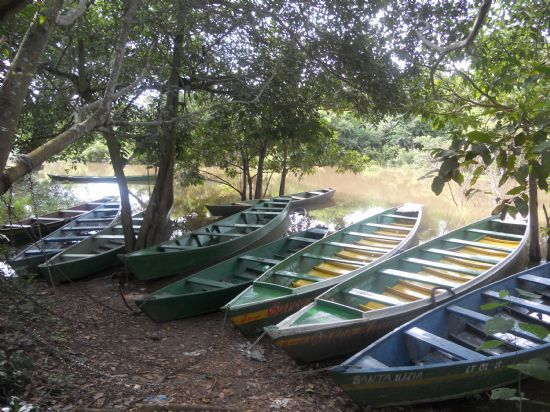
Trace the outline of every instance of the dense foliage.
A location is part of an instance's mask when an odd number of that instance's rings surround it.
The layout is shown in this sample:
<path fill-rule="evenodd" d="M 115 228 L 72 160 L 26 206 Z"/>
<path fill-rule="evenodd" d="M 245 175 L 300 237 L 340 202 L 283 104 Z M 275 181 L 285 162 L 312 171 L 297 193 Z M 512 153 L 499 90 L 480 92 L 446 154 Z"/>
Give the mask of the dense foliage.
<path fill-rule="evenodd" d="M 466 182 L 473 185 L 489 166 L 502 170 L 501 184 L 512 179 L 517 183 L 502 200 L 500 211 L 511 206 L 525 214 L 528 183 L 533 182 L 546 191 L 549 165 L 547 135 L 548 103 L 547 2 L 457 0 L 450 2 L 407 1 L 402 3 L 335 0 L 206 2 L 184 0 L 71 2 L 59 0 L 42 0 L 9 10 L 2 16 L 0 78 L 0 140 L 1 192 L 43 162 L 61 156 L 84 161 L 83 147 L 105 139 L 116 175 L 122 177 L 125 162 L 136 159 L 160 167 L 153 197 L 163 202 L 161 210 L 149 210 L 141 233 L 153 232 L 149 220 L 164 219 L 170 209 L 172 180 L 175 167 L 194 182 L 201 176 L 226 181 L 225 176 L 205 176 L 203 170 L 209 166 L 219 167 L 231 177 L 240 176 L 240 183 L 234 187 L 244 197 L 259 197 L 265 192 L 266 176 L 276 172 L 282 176 L 279 192 L 283 193 L 286 173 L 307 173 L 319 165 L 332 165 L 341 170 L 361 170 L 368 161 L 384 164 L 416 163 L 427 160 L 422 154 L 436 142 L 446 144 L 434 152 L 441 163 L 432 186 L 437 194 L 448 181 Z M 420 120 L 406 115 L 419 114 L 433 121 L 439 130 L 435 132 Z M 9 153 L 16 156 L 14 166 L 3 167 Z"/>

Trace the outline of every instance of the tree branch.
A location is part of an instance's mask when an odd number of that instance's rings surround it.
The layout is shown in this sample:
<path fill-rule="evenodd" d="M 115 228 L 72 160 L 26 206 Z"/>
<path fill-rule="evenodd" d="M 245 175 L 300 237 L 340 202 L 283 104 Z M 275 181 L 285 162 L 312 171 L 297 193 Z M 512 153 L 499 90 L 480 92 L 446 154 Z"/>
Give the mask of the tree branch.
<path fill-rule="evenodd" d="M 461 41 L 450 44 L 446 46 L 440 46 L 429 40 L 427 38 L 423 32 L 415 30 L 417 37 L 429 48 L 443 55 L 445 55 L 452 51 L 464 48 L 470 45 L 475 39 L 482 25 L 484 20 L 488 13 L 492 4 L 492 0 L 484 0 L 479 10 L 473 27 L 469 34 Z M 428 29 L 431 27 L 424 22 L 424 30 Z"/>
<path fill-rule="evenodd" d="M 56 23 L 61 26 L 67 26 L 73 24 L 86 10 L 87 4 L 87 0 L 79 0 L 79 3 L 77 7 L 70 10 L 65 13 L 65 14 L 57 16 Z"/>

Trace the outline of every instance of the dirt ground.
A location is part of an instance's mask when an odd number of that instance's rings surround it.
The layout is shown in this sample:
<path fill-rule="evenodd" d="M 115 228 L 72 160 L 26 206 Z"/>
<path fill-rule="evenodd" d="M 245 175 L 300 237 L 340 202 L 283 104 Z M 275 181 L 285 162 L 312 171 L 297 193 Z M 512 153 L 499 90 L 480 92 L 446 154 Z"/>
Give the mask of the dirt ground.
<path fill-rule="evenodd" d="M 64 411 L 130 410 L 144 411 L 356 411 L 361 410 L 321 370 L 328 365 L 298 365 L 265 336 L 252 349 L 254 356 L 247 356 L 247 350 L 252 341 L 245 338 L 229 322 L 225 322 L 223 312 L 160 324 L 155 323 L 139 312 L 133 302 L 139 295 L 149 292 L 170 281 L 136 284 L 130 281 L 120 290 L 117 272 L 101 274 L 85 280 L 52 287 L 42 280 L 8 279 L 0 275 L 0 407 L 5 406 L 12 395 L 43 410 Z M 489 394 L 480 394 L 470 399 L 416 407 L 391 408 L 386 411 L 513 411 L 518 410 L 518 404 L 508 401 L 489 401 Z M 522 411 L 549 410 L 547 384 L 528 379 L 522 386 L 531 399 L 541 399 L 546 403 L 524 404 Z"/>
<path fill-rule="evenodd" d="M 104 274 L 88 280 L 52 287 L 38 279 L 31 282 L 0 279 L 0 346 L 12 364 L 23 370 L 18 379 L 14 371 L 12 390 L 21 400 L 52 410 L 90 409 L 252 411 L 286 410 L 297 411 L 359 411 L 350 399 L 321 372 L 299 366 L 282 351 L 274 347 L 266 336 L 253 349 L 256 355 L 263 355 L 264 361 L 247 358 L 246 351 L 249 342 L 219 313 L 157 325 L 144 315 L 131 312 L 137 309 L 132 301 L 143 289 L 143 285 L 127 285 L 124 292 L 129 308 L 125 306 L 116 280 Z"/>

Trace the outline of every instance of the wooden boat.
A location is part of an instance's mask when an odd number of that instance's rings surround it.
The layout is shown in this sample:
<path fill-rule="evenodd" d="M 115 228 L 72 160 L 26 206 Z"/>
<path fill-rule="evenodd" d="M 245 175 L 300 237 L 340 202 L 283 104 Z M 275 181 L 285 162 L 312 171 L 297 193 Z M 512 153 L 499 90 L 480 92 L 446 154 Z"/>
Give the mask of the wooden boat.
<path fill-rule="evenodd" d="M 70 183 L 116 183 L 117 181 L 116 176 L 90 176 L 62 175 L 58 175 L 48 174 L 49 178 L 53 181 L 63 182 Z M 128 183 L 145 183 L 154 182 L 157 176 L 153 175 L 128 175 L 130 176 L 125 176 Z"/>
<path fill-rule="evenodd" d="M 83 240 L 111 224 L 117 215 L 120 209 L 120 202 L 113 199 L 115 198 L 106 198 L 105 203 L 98 203 L 94 209 L 85 213 L 26 248 L 7 262 L 16 270 L 24 268 L 29 272 L 35 272 L 39 265 L 70 246 Z"/>
<path fill-rule="evenodd" d="M 103 203 L 110 200 L 110 198 L 104 198 L 85 203 L 39 216 L 17 221 L 13 223 L 0 225 L 0 234 L 7 236 L 13 243 L 29 241 L 35 241 L 57 229 L 72 220 L 97 207 L 99 203 Z"/>
<path fill-rule="evenodd" d="M 268 270 L 247 289 L 222 308 L 227 310 L 229 318 L 246 336 L 261 332 L 264 327 L 278 322 L 312 301 L 317 296 L 334 285 L 354 276 L 365 268 L 390 257 L 412 244 L 421 220 L 421 207 L 417 205 L 408 205 L 389 209 L 365 219 L 337 232 L 306 248 Z"/>
<path fill-rule="evenodd" d="M 528 363 L 532 359 L 549 357 L 550 349 L 550 262 L 494 283 L 455 299 L 419 317 L 391 332 L 341 364 L 331 369 L 328 373 L 358 405 L 380 407 L 390 405 L 406 405 L 458 398 L 516 382 L 521 374 L 509 366 Z M 509 329 L 493 328 L 487 321 L 494 319 L 506 319 Z M 532 333 L 534 329 L 526 329 L 525 324 L 546 329 L 546 333 Z M 485 305 L 490 305 L 493 309 L 484 311 Z M 502 343 L 496 347 L 491 344 L 496 341 Z"/>
<path fill-rule="evenodd" d="M 127 254 L 123 256 L 123 262 L 136 278 L 142 280 L 154 279 L 176 274 L 187 273 L 203 268 L 242 252 L 254 246 L 263 244 L 284 235 L 289 225 L 288 213 L 289 209 L 289 202 L 264 201 L 253 207 L 237 214 L 210 224 L 190 233 L 157 245 Z"/>
<path fill-rule="evenodd" d="M 357 352 L 375 339 L 454 295 L 459 295 L 496 280 L 523 267 L 526 260 L 526 248 L 528 237 L 528 227 L 525 222 L 502 220 L 488 217 L 422 244 L 375 266 L 363 270 L 352 279 L 341 283 L 317 298 L 315 302 L 266 330 L 277 346 L 283 348 L 290 356 L 299 361 L 311 362 Z"/>
<path fill-rule="evenodd" d="M 136 301 L 137 306 L 154 321 L 159 322 L 174 320 L 216 311 L 245 288 L 270 267 L 307 246 L 326 236 L 327 229 L 315 227 L 283 238 L 251 250 L 210 267 L 158 290 L 140 300 Z"/>
<path fill-rule="evenodd" d="M 331 188 L 327 188 L 325 189 L 320 189 L 298 193 L 286 196 L 281 196 L 271 199 L 274 201 L 290 201 L 291 205 L 291 210 L 300 207 L 305 207 L 310 208 L 328 201 L 335 194 L 335 189 Z M 259 199 L 253 199 L 239 202 L 228 203 L 215 205 L 205 205 L 206 207 L 213 216 L 228 216 L 237 213 L 257 204 L 263 200 Z"/>
<path fill-rule="evenodd" d="M 38 268 L 45 278 L 53 284 L 81 278 L 108 268 L 113 266 L 120 262 L 117 255 L 124 252 L 125 243 L 122 224 L 110 226 L 71 246 L 54 256 L 46 262 L 39 265 Z M 139 231 L 143 217 L 143 211 L 132 216 L 132 223 L 135 230 Z"/>

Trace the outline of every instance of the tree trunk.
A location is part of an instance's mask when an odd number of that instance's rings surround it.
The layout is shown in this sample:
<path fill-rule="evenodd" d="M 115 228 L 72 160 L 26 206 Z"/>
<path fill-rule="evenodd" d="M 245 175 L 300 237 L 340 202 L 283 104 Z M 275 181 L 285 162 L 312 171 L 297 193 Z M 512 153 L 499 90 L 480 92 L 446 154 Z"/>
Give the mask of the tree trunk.
<path fill-rule="evenodd" d="M 243 201 L 247 199 L 247 190 L 248 182 L 249 170 L 249 166 L 248 159 L 244 150 L 244 149 L 241 148 L 241 156 L 243 169 L 242 180 L 242 185 L 241 200 L 244 200 Z"/>
<path fill-rule="evenodd" d="M 287 163 L 288 165 L 288 147 L 286 139 L 285 138 L 283 145 L 283 162 L 282 166 L 280 182 L 279 191 L 279 196 L 284 196 L 286 188 L 286 179 L 288 172 Z"/>
<path fill-rule="evenodd" d="M 36 13 L 26 33 L 1 87 L 0 92 L 0 171 L 4 171 L 15 139 L 15 135 L 31 81 L 36 71 L 47 44 L 49 38 L 55 26 L 55 20 L 63 4 L 62 0 L 47 0 L 44 6 L 44 11 Z M 40 22 L 40 16 L 44 16 L 44 21 Z"/>
<path fill-rule="evenodd" d="M 120 195 L 121 207 L 121 221 L 125 242 L 126 253 L 135 249 L 135 233 L 132 222 L 132 211 L 129 199 L 129 191 L 123 168 L 124 168 L 124 162 L 121 155 L 121 146 L 119 141 L 116 137 L 111 127 L 109 129 L 102 132 L 106 140 L 112 164 L 113 170 L 117 180 Z"/>
<path fill-rule="evenodd" d="M 279 189 L 279 196 L 283 196 L 285 195 L 286 185 L 286 177 L 288 173 L 288 169 L 285 167 L 284 167 L 281 173 L 281 179 Z"/>
<path fill-rule="evenodd" d="M 529 257 L 531 262 L 540 262 L 541 258 L 541 253 L 539 241 L 539 231 L 538 208 L 538 196 L 536 178 L 533 176 L 529 176 L 528 186 L 529 184 L 529 218 L 530 238 Z"/>
<path fill-rule="evenodd" d="M 262 198 L 263 194 L 263 175 L 264 163 L 267 152 L 268 144 L 267 140 L 264 140 L 261 145 L 258 156 L 258 162 L 256 182 L 255 193 L 254 198 L 258 199 Z"/>
<path fill-rule="evenodd" d="M 161 125 L 159 169 L 153 192 L 148 205 L 136 244 L 136 248 L 140 249 L 166 240 L 171 232 L 169 214 L 173 204 L 173 183 L 175 160 L 177 129 L 176 121 Z M 185 11 L 184 2 L 175 0 L 176 14 L 177 18 L 170 77 L 168 81 L 165 107 L 163 120 L 171 120 L 176 118 L 179 105 L 180 68 L 182 63 Z"/>

